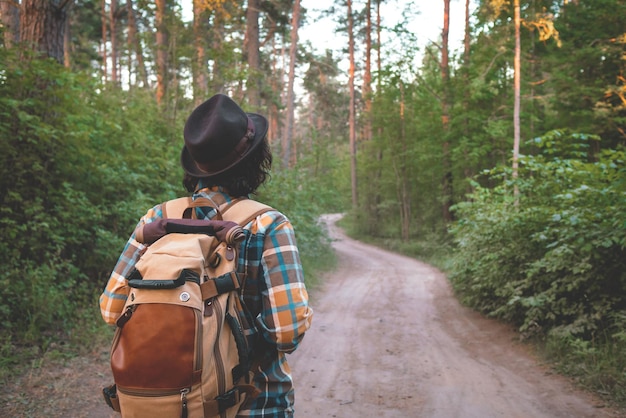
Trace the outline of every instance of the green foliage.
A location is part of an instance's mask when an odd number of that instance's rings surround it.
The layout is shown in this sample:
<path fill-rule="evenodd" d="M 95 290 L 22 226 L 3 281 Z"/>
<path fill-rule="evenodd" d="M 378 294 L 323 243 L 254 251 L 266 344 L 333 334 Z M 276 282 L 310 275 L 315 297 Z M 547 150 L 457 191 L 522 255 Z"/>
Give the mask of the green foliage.
<path fill-rule="evenodd" d="M 484 312 L 516 323 L 526 335 L 544 334 L 560 330 L 589 341 L 613 326 L 612 319 L 615 312 L 626 312 L 626 218 L 623 209 L 626 205 L 626 172 L 624 152 L 612 150 L 603 152 L 595 162 L 587 160 L 588 142 L 597 138 L 584 135 L 567 135 L 562 132 L 553 132 L 534 141 L 540 151 L 539 155 L 522 157 L 519 181 L 512 181 L 509 169 L 492 170 L 491 175 L 503 179 L 502 185 L 490 190 L 477 186 L 472 201 L 457 205 L 459 221 L 452 230 L 459 248 L 451 279 L 466 301 Z M 515 198 L 512 192 L 514 183 L 519 187 L 519 197 Z"/>
<path fill-rule="evenodd" d="M 335 265 L 335 257 L 327 233 L 319 221 L 319 216 L 330 209 L 337 208 L 337 197 L 332 188 L 325 187 L 323 180 L 318 182 L 311 178 L 311 171 L 301 166 L 297 166 L 293 169 L 274 171 L 270 180 L 260 189 L 258 199 L 282 212 L 288 217 L 295 229 L 297 241 L 305 273 L 305 279 L 308 286 L 316 286 L 318 279 L 317 274 L 328 269 Z M 331 175 L 327 180 L 333 180 Z"/>
<path fill-rule="evenodd" d="M 7 333 L 15 343 L 40 344 L 60 332 L 67 333 L 73 322 L 75 312 L 82 307 L 93 292 L 99 290 L 139 216 L 156 201 L 175 196 L 172 175 L 179 149 L 170 145 L 164 134 L 169 129 L 150 98 L 114 91 L 102 95 L 102 88 L 89 78 L 70 73 L 51 61 L 17 59 L 8 51 L 2 50 L 0 60 L 0 233 L 4 238 L 0 244 L 0 287 L 0 309 L 3 333 Z"/>
<path fill-rule="evenodd" d="M 0 51 L 0 235 L 4 238 L 0 243 L 0 327 L 0 351 L 29 346 L 38 353 L 55 340 L 87 341 L 100 331 L 96 299 L 137 221 L 151 206 L 185 192 L 181 186 L 182 172 L 179 163 L 182 123 L 174 114 L 186 115 L 189 110 L 165 114 L 156 106 L 151 92 L 139 90 L 124 91 L 100 85 L 91 78 L 70 73 L 53 62 L 18 60 L 5 50 Z M 336 196 L 330 194 L 338 177 L 319 174 L 320 182 L 307 182 L 318 170 L 297 169 L 277 173 L 264 191 L 268 201 L 288 213 L 296 228 L 302 255 L 311 279 L 316 271 L 331 266 L 334 259 L 323 230 L 316 222 L 322 210 L 338 205 Z M 8 356 L 2 367 L 22 361 L 19 356 Z M 327 158 L 318 154 L 318 162 L 324 160 L 323 174 L 331 166 Z"/>

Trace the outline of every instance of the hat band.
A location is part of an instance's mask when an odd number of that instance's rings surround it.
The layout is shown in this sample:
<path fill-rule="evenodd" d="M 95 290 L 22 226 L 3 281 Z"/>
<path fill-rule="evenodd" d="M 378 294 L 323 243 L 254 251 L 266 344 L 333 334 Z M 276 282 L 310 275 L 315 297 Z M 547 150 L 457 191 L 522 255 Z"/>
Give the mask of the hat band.
<path fill-rule="evenodd" d="M 232 151 L 226 156 L 216 160 L 204 163 L 202 163 L 195 161 L 196 166 L 203 172 L 209 174 L 217 171 L 221 171 L 229 167 L 242 158 L 248 149 L 249 148 L 248 143 L 252 141 L 255 136 L 255 126 L 251 118 L 248 116 L 248 124 L 246 133 L 239 141 Z"/>

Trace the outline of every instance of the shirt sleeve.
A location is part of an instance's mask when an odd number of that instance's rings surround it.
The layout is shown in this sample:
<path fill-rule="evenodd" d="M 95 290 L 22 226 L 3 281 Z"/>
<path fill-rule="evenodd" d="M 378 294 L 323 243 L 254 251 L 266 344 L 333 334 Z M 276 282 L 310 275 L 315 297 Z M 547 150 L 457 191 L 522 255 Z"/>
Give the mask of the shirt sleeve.
<path fill-rule="evenodd" d="M 99 303 L 102 317 L 107 324 L 114 325 L 121 314 L 127 299 L 129 291 L 127 284 L 127 278 L 133 269 L 141 254 L 146 247 L 135 239 L 135 232 L 133 232 L 117 262 L 112 272 L 105 288 L 99 299 Z M 157 205 L 148 211 L 140 220 L 135 230 L 140 226 L 161 217 L 161 205 Z"/>
<path fill-rule="evenodd" d="M 266 232 L 263 253 L 261 263 L 265 288 L 262 293 L 262 310 L 257 318 L 257 324 L 265 339 L 275 343 L 278 351 L 289 353 L 296 349 L 305 332 L 311 325 L 313 310 L 309 307 L 307 291 L 304 282 L 303 272 L 293 228 L 287 219 L 277 224 L 270 226 Z"/>

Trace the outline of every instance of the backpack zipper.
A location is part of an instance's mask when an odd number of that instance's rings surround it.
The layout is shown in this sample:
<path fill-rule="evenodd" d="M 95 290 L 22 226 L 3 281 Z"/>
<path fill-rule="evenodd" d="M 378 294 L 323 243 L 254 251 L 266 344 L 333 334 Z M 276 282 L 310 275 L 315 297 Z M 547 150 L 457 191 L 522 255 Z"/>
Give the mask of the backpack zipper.
<path fill-rule="evenodd" d="M 191 390 L 191 388 L 175 389 L 165 389 L 161 390 L 147 389 L 140 389 L 138 388 L 130 389 L 117 386 L 117 390 L 122 393 L 128 395 L 132 396 L 145 397 L 158 397 L 175 395 L 180 394 L 182 399 L 184 394 L 186 400 L 186 396 Z"/>
<path fill-rule="evenodd" d="M 196 320 L 196 329 L 195 356 L 194 372 L 199 370 L 201 373 L 203 366 L 203 358 L 202 354 L 203 350 L 203 323 L 202 314 L 199 310 L 193 309 L 195 314 Z"/>

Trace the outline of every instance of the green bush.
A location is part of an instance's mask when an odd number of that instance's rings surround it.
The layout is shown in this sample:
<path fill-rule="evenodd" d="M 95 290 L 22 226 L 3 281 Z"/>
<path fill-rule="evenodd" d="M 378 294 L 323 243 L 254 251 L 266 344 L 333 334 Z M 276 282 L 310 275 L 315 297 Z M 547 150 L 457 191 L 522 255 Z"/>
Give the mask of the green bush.
<path fill-rule="evenodd" d="M 2 340 L 20 344 L 41 344 L 56 333 L 68 333 L 74 314 L 91 301 L 90 297 L 103 287 L 107 276 L 139 216 L 155 202 L 175 196 L 174 175 L 179 178 L 181 172 L 176 163 L 180 145 L 173 146 L 167 138 L 171 123 L 163 119 L 152 99 L 137 92 L 132 94 L 115 90 L 103 93 L 104 88 L 90 78 L 70 73 L 53 61 L 18 59 L 5 50 L 0 51 L 0 234 L 4 238 L 0 243 L 0 305 Z"/>
<path fill-rule="evenodd" d="M 307 285 L 314 286 L 317 281 L 317 274 L 332 267 L 336 261 L 326 231 L 319 221 L 319 217 L 327 209 L 333 206 L 333 194 L 321 184 L 310 177 L 307 170 L 300 167 L 287 170 L 273 170 L 271 178 L 259 191 L 259 199 L 284 213 L 289 218 L 295 229 L 297 242 L 305 272 L 305 278 Z"/>
<path fill-rule="evenodd" d="M 97 307 L 94 297 L 102 290 L 117 259 L 140 216 L 155 204 L 184 194 L 179 160 L 183 119 L 173 119 L 157 106 L 151 92 L 139 90 L 125 91 L 101 84 L 91 77 L 71 73 L 52 61 L 18 59 L 6 50 L 0 49 L 0 234 L 3 238 L 0 242 L 0 350 L 13 352 L 15 347 L 42 348 L 52 340 L 67 340 L 68 336 L 81 334 L 78 326 L 88 329 Z M 332 265 L 332 256 L 325 236 L 317 221 L 323 203 L 329 201 L 315 183 L 304 182 L 304 174 L 297 169 L 276 173 L 265 191 L 269 202 L 287 213 L 294 223 L 307 271 L 314 272 L 323 260 Z M 5 366 L 20 360 L 12 356 L 1 364 Z M 189 109 L 181 109 L 170 114 L 186 115 Z"/>
<path fill-rule="evenodd" d="M 483 312 L 516 323 L 526 335 L 544 335 L 557 332 L 565 332 L 575 337 L 590 340 L 614 329 L 616 312 L 626 312 L 626 175 L 624 151 L 604 151 L 593 161 L 587 156 L 588 143 L 595 138 L 556 131 L 535 140 L 533 144 L 539 151 L 536 156 L 522 156 L 519 180 L 513 183 L 510 169 L 493 170 L 490 174 L 500 178 L 501 185 L 493 189 L 482 188 L 477 185 L 472 201 L 458 205 L 456 209 L 459 220 L 452 230 L 458 247 L 451 280 L 466 302 Z M 514 198 L 512 191 L 516 184 L 520 195 Z"/>

